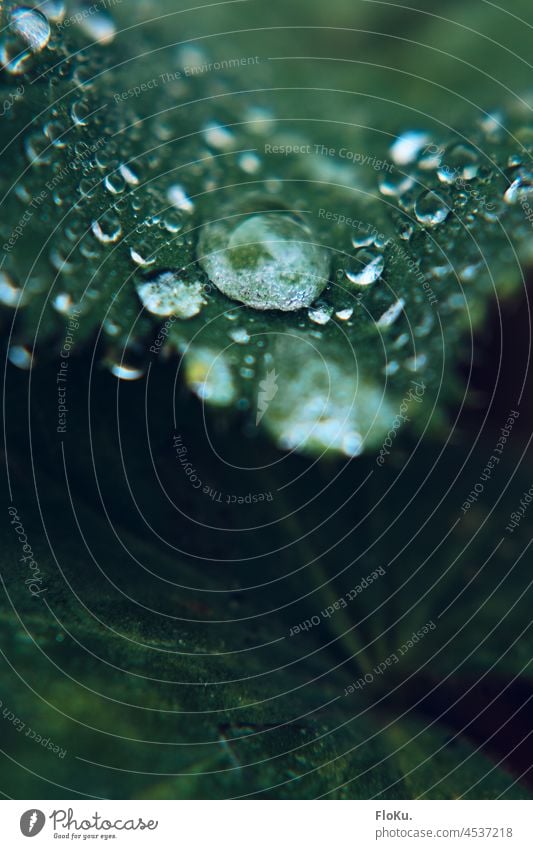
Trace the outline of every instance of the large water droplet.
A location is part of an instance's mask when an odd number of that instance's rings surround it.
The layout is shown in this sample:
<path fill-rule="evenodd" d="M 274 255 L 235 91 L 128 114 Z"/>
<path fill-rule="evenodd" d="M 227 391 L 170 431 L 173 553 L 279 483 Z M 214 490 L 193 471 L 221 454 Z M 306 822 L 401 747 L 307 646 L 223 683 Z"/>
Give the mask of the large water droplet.
<path fill-rule="evenodd" d="M 235 219 L 214 222 L 204 227 L 199 242 L 199 261 L 210 278 L 225 295 L 256 309 L 296 310 L 310 305 L 321 293 L 327 284 L 330 261 L 329 252 L 313 242 L 312 234 L 304 225 L 288 214 L 275 212 L 265 212 Z"/>
<path fill-rule="evenodd" d="M 157 272 L 153 277 L 136 284 L 137 292 L 142 303 L 149 312 L 159 316 L 167 316 L 174 315 L 182 319 L 188 319 L 198 314 L 206 302 L 203 293 L 202 285 L 198 281 L 187 283 L 181 279 L 177 272 L 170 270 L 166 270 L 161 272 Z"/>

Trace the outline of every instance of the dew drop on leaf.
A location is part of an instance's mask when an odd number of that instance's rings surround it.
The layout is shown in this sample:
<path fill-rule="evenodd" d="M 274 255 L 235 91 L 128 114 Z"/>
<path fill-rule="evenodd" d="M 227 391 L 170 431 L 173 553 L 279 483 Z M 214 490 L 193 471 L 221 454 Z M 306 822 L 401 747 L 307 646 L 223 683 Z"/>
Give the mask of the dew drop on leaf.
<path fill-rule="evenodd" d="M 220 291 L 233 299 L 260 310 L 272 309 L 286 311 L 296 310 L 310 305 L 321 293 L 327 284 L 330 264 L 329 252 L 315 243 L 309 229 L 288 214 L 275 212 L 263 212 L 238 218 L 230 218 L 208 224 L 203 228 L 198 247 L 200 264 Z"/>
<path fill-rule="evenodd" d="M 367 286 L 377 281 L 381 276 L 384 270 L 385 262 L 383 255 L 371 250 L 362 250 L 355 255 L 352 268 L 346 270 L 346 277 L 353 283 L 359 286 Z"/>
<path fill-rule="evenodd" d="M 202 284 L 197 281 L 190 283 L 185 282 L 176 271 L 166 270 L 156 273 L 148 279 L 136 283 L 137 292 L 142 303 L 147 310 L 154 315 L 163 316 L 174 315 L 182 319 L 188 319 L 198 314 L 206 303 L 203 293 Z"/>
<path fill-rule="evenodd" d="M 450 211 L 449 207 L 442 195 L 436 192 L 430 190 L 422 193 L 416 200 L 414 207 L 415 216 L 420 223 L 427 227 L 434 227 L 444 222 L 448 216 Z"/>

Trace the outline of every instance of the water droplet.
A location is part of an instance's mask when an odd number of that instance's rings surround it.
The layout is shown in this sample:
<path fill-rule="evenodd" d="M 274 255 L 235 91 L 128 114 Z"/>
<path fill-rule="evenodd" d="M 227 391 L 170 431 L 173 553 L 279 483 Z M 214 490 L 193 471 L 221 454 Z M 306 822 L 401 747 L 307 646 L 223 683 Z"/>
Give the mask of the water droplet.
<path fill-rule="evenodd" d="M 355 457 L 360 455 L 363 451 L 363 439 L 360 433 L 352 431 L 343 436 L 341 444 L 342 452 L 349 457 Z"/>
<path fill-rule="evenodd" d="M 113 194 L 119 194 L 123 192 L 126 187 L 125 182 L 123 178 L 119 173 L 114 172 L 107 175 L 104 180 L 104 186 L 106 190 Z"/>
<path fill-rule="evenodd" d="M 51 30 L 48 20 L 44 14 L 38 10 L 25 7 L 20 7 L 11 13 L 10 28 L 26 45 L 29 50 L 33 53 L 39 52 L 45 48 L 50 40 Z"/>
<path fill-rule="evenodd" d="M 217 122 L 212 121 L 205 126 L 203 133 L 206 143 L 211 147 L 222 150 L 229 150 L 235 145 L 235 138 L 233 132 L 227 127 Z"/>
<path fill-rule="evenodd" d="M 377 281 L 381 276 L 384 270 L 385 262 L 383 255 L 374 251 L 368 250 L 362 250 L 354 256 L 355 263 L 354 268 L 346 271 L 346 277 L 353 283 L 359 286 L 367 286 Z"/>
<path fill-rule="evenodd" d="M 75 126 L 83 127 L 87 126 L 90 110 L 88 104 L 84 99 L 81 99 L 72 104 L 70 111 L 71 118 Z"/>
<path fill-rule="evenodd" d="M 244 152 L 238 158 L 238 165 L 245 173 L 253 175 L 259 171 L 261 166 L 261 161 L 257 154 L 250 152 Z"/>
<path fill-rule="evenodd" d="M 185 360 L 185 376 L 187 383 L 192 390 L 201 400 L 206 400 L 215 405 L 226 406 L 234 401 L 236 393 L 230 368 L 223 356 L 207 348 L 198 348 L 186 353 Z"/>
<path fill-rule="evenodd" d="M 114 40 L 116 33 L 116 27 L 114 22 L 110 15 L 104 11 L 97 11 L 93 9 L 91 15 L 84 15 L 75 19 L 76 22 L 86 35 L 94 41 L 103 45 L 109 44 Z"/>
<path fill-rule="evenodd" d="M 403 166 L 413 163 L 422 149 L 429 144 L 430 138 L 429 134 L 420 130 L 411 130 L 400 135 L 392 145 L 390 149 L 391 156 L 393 161 L 396 165 Z"/>
<path fill-rule="evenodd" d="M 117 242 L 120 237 L 122 232 L 122 228 L 119 220 L 115 213 L 108 211 L 101 216 L 99 220 L 93 221 L 91 228 L 93 234 L 97 240 L 103 244 L 109 244 Z"/>
<path fill-rule="evenodd" d="M 405 365 L 408 370 L 413 372 L 417 372 L 425 366 L 427 362 L 427 358 L 425 354 L 420 354 L 420 355 L 412 357 L 405 361 Z"/>
<path fill-rule="evenodd" d="M 53 146 L 57 148 L 64 148 L 67 143 L 66 134 L 68 131 L 66 125 L 61 121 L 58 120 L 54 121 L 49 121 L 44 128 L 44 133 Z"/>
<path fill-rule="evenodd" d="M 513 173 L 513 181 L 504 194 L 504 198 L 505 202 L 512 205 L 518 202 L 523 198 L 528 197 L 533 191 L 533 172 L 525 167 L 522 167 Z"/>
<path fill-rule="evenodd" d="M 18 368 L 24 370 L 29 370 L 32 366 L 33 362 L 31 352 L 27 346 L 13 345 L 8 350 L 8 358 L 11 363 Z"/>
<path fill-rule="evenodd" d="M 308 310 L 308 316 L 310 320 L 319 325 L 326 325 L 330 320 L 333 312 L 333 308 L 329 306 L 325 305 L 318 305 Z"/>
<path fill-rule="evenodd" d="M 35 166 L 49 165 L 51 161 L 52 157 L 49 140 L 42 133 L 34 133 L 24 139 L 24 149 L 29 162 Z"/>
<path fill-rule="evenodd" d="M 45 15 L 48 20 L 54 23 L 60 23 L 64 18 L 66 9 L 65 0 L 37 0 L 37 2 L 34 0 L 33 5 L 38 7 L 41 12 Z"/>
<path fill-rule="evenodd" d="M 403 174 L 399 172 L 393 172 L 380 175 L 379 182 L 379 190 L 383 195 L 393 197 L 399 197 L 405 194 L 413 188 L 415 184 L 415 180 L 412 176 Z"/>
<path fill-rule="evenodd" d="M 181 279 L 178 272 L 169 270 L 155 272 L 150 278 L 136 284 L 136 289 L 140 299 L 146 309 L 153 314 L 160 316 L 168 316 L 173 315 L 182 319 L 188 319 L 198 314 L 206 302 L 204 297 L 202 284 L 197 281 L 188 283 Z"/>
<path fill-rule="evenodd" d="M 395 341 L 393 345 L 394 349 L 398 350 L 403 347 L 408 343 L 410 338 L 408 333 L 401 333 Z"/>
<path fill-rule="evenodd" d="M 144 268 L 149 265 L 153 265 L 157 258 L 153 254 L 153 246 L 146 241 L 143 241 L 133 247 L 130 248 L 130 255 L 134 263 Z"/>
<path fill-rule="evenodd" d="M 391 376 L 397 373 L 399 369 L 399 365 L 397 361 L 393 360 L 388 362 L 384 369 L 385 376 Z"/>
<path fill-rule="evenodd" d="M 28 294 L 15 284 L 15 283 L 11 277 L 5 272 L 0 270 L 0 303 L 8 307 L 15 308 L 20 307 L 28 302 Z"/>
<path fill-rule="evenodd" d="M 176 184 L 170 187 L 167 192 L 167 197 L 170 203 L 177 209 L 182 211 L 191 213 L 194 209 L 194 205 L 183 186 Z"/>
<path fill-rule="evenodd" d="M 138 368 L 123 362 L 118 363 L 110 363 L 109 367 L 112 374 L 119 379 L 129 381 L 137 380 L 144 375 L 144 369 Z"/>
<path fill-rule="evenodd" d="M 451 184 L 460 179 L 466 181 L 472 180 L 477 176 L 479 169 L 479 163 L 477 151 L 472 147 L 462 143 L 451 146 L 444 154 L 443 162 L 437 171 L 437 175 L 440 181 L 447 184 Z"/>
<path fill-rule="evenodd" d="M 405 303 L 405 299 L 400 298 L 383 313 L 376 323 L 377 327 L 382 329 L 390 327 L 398 318 L 404 309 Z"/>
<path fill-rule="evenodd" d="M 423 193 L 417 198 L 414 207 L 415 216 L 420 223 L 427 227 L 434 227 L 444 222 L 448 216 L 450 211 L 449 207 L 441 194 L 430 190 Z"/>
<path fill-rule="evenodd" d="M 125 164 L 121 164 L 119 168 L 119 172 L 127 184 L 131 186 L 137 186 L 140 181 L 138 176 L 130 165 Z"/>
<path fill-rule="evenodd" d="M 353 313 L 353 309 L 354 308 L 350 307 L 337 311 L 335 314 L 338 319 L 343 321 L 347 321 L 352 317 Z"/>
<path fill-rule="evenodd" d="M 229 336 L 235 343 L 243 345 L 248 344 L 250 340 L 250 336 L 245 328 L 236 328 L 229 331 Z"/>
<path fill-rule="evenodd" d="M 360 249 L 365 247 L 369 247 L 374 244 L 374 235 L 360 235 L 354 234 L 351 239 L 353 247 L 356 249 Z"/>
<path fill-rule="evenodd" d="M 235 219 L 217 221 L 203 228 L 198 247 L 200 263 L 212 281 L 227 296 L 257 309 L 296 310 L 310 305 L 321 293 L 327 284 L 330 261 L 329 252 L 315 243 L 309 229 L 287 213 L 265 212 Z"/>
<path fill-rule="evenodd" d="M 72 308 L 73 302 L 72 297 L 68 294 L 62 293 L 55 296 L 52 301 L 52 305 L 55 310 L 61 314 L 68 315 Z"/>

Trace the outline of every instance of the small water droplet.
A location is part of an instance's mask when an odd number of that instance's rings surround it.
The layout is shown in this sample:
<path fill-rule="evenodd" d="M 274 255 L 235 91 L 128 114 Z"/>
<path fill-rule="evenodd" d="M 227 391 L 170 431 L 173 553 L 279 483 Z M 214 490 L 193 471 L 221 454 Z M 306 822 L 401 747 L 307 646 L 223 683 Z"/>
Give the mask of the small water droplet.
<path fill-rule="evenodd" d="M 122 362 L 110 363 L 109 368 L 112 374 L 119 379 L 129 381 L 137 380 L 144 375 L 144 369 L 142 369 Z"/>
<path fill-rule="evenodd" d="M 416 372 L 421 370 L 425 366 L 427 362 L 427 358 L 425 354 L 420 354 L 420 355 L 412 357 L 405 361 L 405 365 L 408 370 L 412 372 Z"/>
<path fill-rule="evenodd" d="M 403 174 L 399 172 L 393 172 L 380 175 L 379 181 L 379 191 L 385 196 L 396 197 L 400 197 L 405 194 L 413 188 L 415 184 L 415 180 L 412 176 Z"/>
<path fill-rule="evenodd" d="M 258 155 L 253 152 L 244 152 L 238 158 L 238 165 L 245 173 L 253 175 L 259 171 L 261 167 L 261 161 Z"/>
<path fill-rule="evenodd" d="M 140 299 L 146 309 L 153 314 L 160 316 L 168 316 L 173 315 L 182 319 L 188 319 L 198 314 L 206 302 L 203 292 L 203 287 L 198 281 L 187 283 L 179 277 L 178 272 L 169 270 L 155 272 L 150 278 L 136 284 L 136 289 Z"/>
<path fill-rule="evenodd" d="M 54 297 L 52 301 L 52 305 L 55 310 L 61 314 L 68 315 L 73 306 L 73 302 L 72 297 L 68 294 L 64 293 L 60 293 Z"/>
<path fill-rule="evenodd" d="M 131 166 L 131 165 L 122 163 L 119 168 L 119 172 L 127 184 L 131 186 L 138 186 L 140 181 L 138 176 Z"/>
<path fill-rule="evenodd" d="M 358 457 L 363 451 L 363 439 L 360 433 L 352 431 L 343 436 L 341 444 L 341 449 L 344 454 L 349 457 Z"/>
<path fill-rule="evenodd" d="M 187 352 L 185 359 L 185 376 L 187 383 L 192 390 L 201 400 L 206 400 L 215 405 L 226 406 L 234 401 L 236 393 L 230 368 L 223 356 L 207 348 L 198 348 Z"/>
<path fill-rule="evenodd" d="M 50 21 L 54 23 L 60 23 L 64 18 L 66 10 L 65 0 L 37 0 L 37 2 L 34 0 L 33 5 L 37 7 L 46 17 Z"/>
<path fill-rule="evenodd" d="M 308 316 L 311 321 L 319 325 L 326 325 L 330 320 L 333 313 L 333 308 L 326 305 L 316 305 L 316 306 L 308 310 Z"/>
<path fill-rule="evenodd" d="M 347 321 L 352 317 L 353 313 L 353 309 L 354 308 L 350 307 L 337 311 L 335 314 L 338 319 L 343 321 Z"/>
<path fill-rule="evenodd" d="M 97 240 L 103 244 L 109 244 L 117 242 L 121 235 L 122 231 L 121 223 L 115 213 L 108 211 L 101 216 L 99 220 L 93 221 L 91 228 L 93 234 Z"/>
<path fill-rule="evenodd" d="M 402 312 L 405 306 L 405 300 L 401 297 L 383 313 L 376 323 L 377 327 L 382 329 L 390 327 L 398 318 Z"/>
<path fill-rule="evenodd" d="M 360 235 L 354 234 L 351 240 L 352 244 L 355 249 L 359 249 L 372 246 L 374 243 L 374 235 Z"/>
<path fill-rule="evenodd" d="M 84 32 L 87 36 L 97 43 L 104 45 L 109 44 L 114 40 L 116 33 L 116 26 L 111 16 L 106 11 L 98 11 L 93 8 L 90 15 L 84 15 L 74 19 L 78 25 Z"/>
<path fill-rule="evenodd" d="M 479 171 L 479 160 L 477 152 L 474 147 L 462 143 L 451 146 L 443 155 L 443 162 L 437 171 L 437 175 L 440 181 L 447 184 L 451 184 L 459 180 L 469 181 L 475 178 Z"/>
<path fill-rule="evenodd" d="M 229 331 L 229 337 L 236 343 L 242 345 L 248 344 L 250 340 L 250 336 L 245 328 L 235 328 Z"/>
<path fill-rule="evenodd" d="M 33 362 L 31 352 L 27 346 L 17 345 L 11 345 L 8 350 L 8 359 L 13 365 L 22 370 L 29 370 L 32 366 Z"/>
<path fill-rule="evenodd" d="M 388 362 L 384 369 L 385 376 L 391 376 L 397 373 L 399 369 L 399 365 L 397 361 L 393 360 Z"/>
<path fill-rule="evenodd" d="M 533 172 L 527 168 L 522 167 L 513 173 L 513 181 L 504 194 L 504 199 L 506 203 L 511 205 L 516 203 L 533 193 Z"/>
<path fill-rule="evenodd" d="M 46 16 L 38 10 L 25 7 L 20 7 L 12 12 L 10 22 L 10 29 L 23 40 L 31 52 L 35 53 L 39 52 L 45 48 L 49 41 L 51 33 L 50 25 Z"/>
<path fill-rule="evenodd" d="M 427 227 L 434 227 L 444 222 L 449 215 L 450 209 L 446 201 L 441 194 L 431 190 L 423 192 L 417 199 L 414 206 L 415 216 L 420 223 Z"/>
<path fill-rule="evenodd" d="M 194 209 L 194 205 L 187 193 L 184 187 L 178 184 L 174 184 L 167 190 L 167 197 L 170 203 L 177 209 L 182 211 L 191 213 Z"/>
<path fill-rule="evenodd" d="M 215 121 L 210 121 L 205 127 L 203 131 L 204 139 L 209 146 L 218 150 L 228 150 L 234 147 L 235 139 L 233 132 L 227 127 Z"/>
<path fill-rule="evenodd" d="M 348 279 L 353 283 L 359 286 L 367 286 L 377 281 L 381 276 L 384 270 L 385 262 L 383 255 L 375 251 L 367 250 L 362 250 L 355 255 L 354 259 L 355 263 L 353 268 L 345 272 Z"/>
<path fill-rule="evenodd" d="M 4 271 L 0 271 L 0 303 L 8 307 L 15 308 L 20 307 L 28 302 L 28 294 L 15 284 L 15 283 L 11 276 Z"/>
<path fill-rule="evenodd" d="M 405 132 L 397 138 L 390 148 L 391 158 L 396 165 L 403 166 L 413 163 L 422 149 L 429 144 L 430 138 L 429 134 L 424 131 L 418 130 L 411 130 Z"/>

